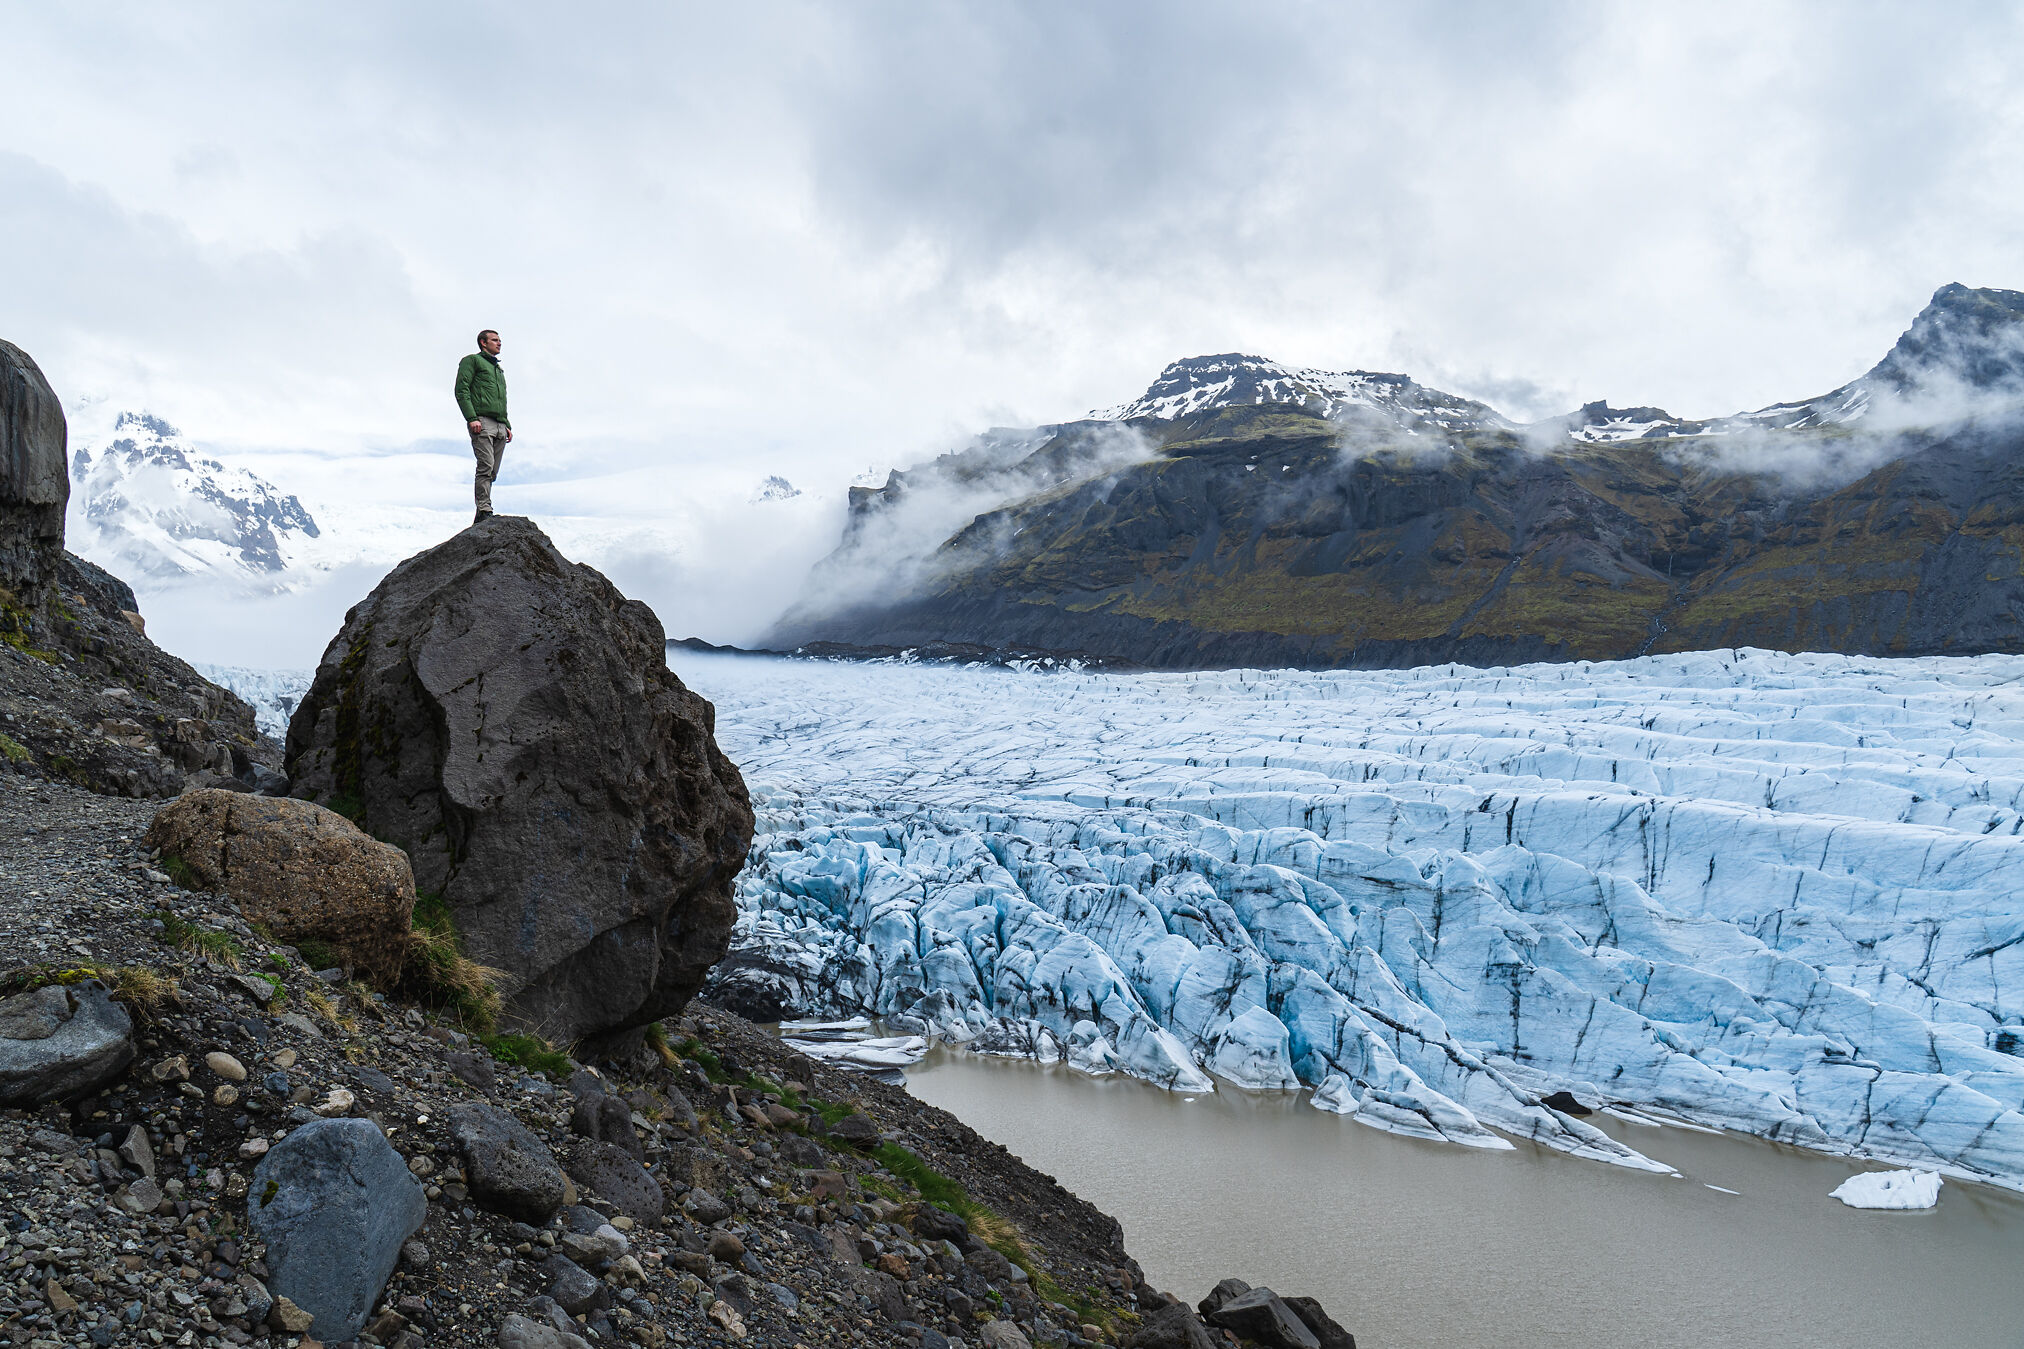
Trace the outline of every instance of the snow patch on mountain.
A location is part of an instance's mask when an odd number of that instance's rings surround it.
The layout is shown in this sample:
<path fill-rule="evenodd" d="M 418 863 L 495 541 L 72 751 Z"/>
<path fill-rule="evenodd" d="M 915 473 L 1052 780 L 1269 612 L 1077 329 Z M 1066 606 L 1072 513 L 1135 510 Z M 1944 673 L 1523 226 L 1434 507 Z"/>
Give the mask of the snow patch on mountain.
<path fill-rule="evenodd" d="M 1168 365 L 1144 394 L 1130 402 L 1087 414 L 1090 420 L 1179 419 L 1220 407 L 1273 404 L 1296 405 L 1322 418 L 1337 418 L 1356 410 L 1376 412 L 1407 428 L 1431 427 L 1450 432 L 1494 427 L 1507 429 L 1511 424 L 1486 405 L 1422 386 L 1405 375 L 1358 371 L 1334 372 L 1286 366 L 1257 356 L 1229 353 L 1188 358 Z"/>
<path fill-rule="evenodd" d="M 1739 650 L 1594 664 L 1360 672 L 1243 671 L 1131 676 L 679 657 L 682 676 L 717 705 L 718 740 L 745 770 L 760 820 L 715 996 L 782 1016 L 869 1016 L 958 1045 L 1128 1073 L 1181 1090 L 1307 1088 L 1314 1105 L 1381 1129 L 1487 1148 L 1517 1136 L 1621 1166 L 1664 1169 L 1583 1122 L 1593 1108 L 1745 1132 L 1788 1143 L 2024 1188 L 2024 679 L 2024 657 L 1886 660 Z"/>

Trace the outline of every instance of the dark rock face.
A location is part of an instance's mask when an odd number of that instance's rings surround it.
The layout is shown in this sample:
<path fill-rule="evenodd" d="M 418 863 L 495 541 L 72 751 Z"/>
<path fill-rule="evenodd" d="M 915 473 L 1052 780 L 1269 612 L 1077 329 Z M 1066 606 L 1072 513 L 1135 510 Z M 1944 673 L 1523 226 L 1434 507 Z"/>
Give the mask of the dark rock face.
<path fill-rule="evenodd" d="M 67 429 L 60 402 L 32 358 L 12 344 L 0 340 L 0 631 L 32 641 L 44 635 L 52 614 L 63 541 L 64 510 L 68 500 Z"/>
<path fill-rule="evenodd" d="M 566 1194 L 567 1182 L 546 1144 L 520 1121 L 493 1107 L 475 1104 L 456 1108 L 449 1117 L 451 1135 L 463 1154 L 468 1187 L 475 1203 L 532 1225 L 545 1224 L 562 1205 Z"/>
<path fill-rule="evenodd" d="M 117 1077 L 135 1057 L 132 1020 L 101 984 L 90 982 L 70 987 L 50 985 L 0 1001 L 0 1107 L 23 1107 L 79 1096 Z"/>
<path fill-rule="evenodd" d="M 310 1332 L 329 1343 L 351 1338 L 361 1329 L 399 1259 L 402 1245 L 421 1226 L 428 1212 L 422 1188 L 376 1125 L 365 1119 L 326 1119 L 299 1126 L 265 1156 L 256 1170 L 248 1200 L 249 1222 L 266 1242 L 271 1291 L 315 1317 Z"/>
<path fill-rule="evenodd" d="M 418 890 L 445 899 L 471 957 L 503 972 L 509 1014 L 560 1042 L 639 1026 L 682 1008 L 723 953 L 735 912 L 730 889 L 752 835 L 752 815 L 742 778 L 713 742 L 714 710 L 666 669 L 663 630 L 649 608 L 620 594 L 599 572 L 567 561 L 527 519 L 496 516 L 403 563 L 346 616 L 290 726 L 287 763 L 295 794 L 331 806 L 409 852 Z"/>

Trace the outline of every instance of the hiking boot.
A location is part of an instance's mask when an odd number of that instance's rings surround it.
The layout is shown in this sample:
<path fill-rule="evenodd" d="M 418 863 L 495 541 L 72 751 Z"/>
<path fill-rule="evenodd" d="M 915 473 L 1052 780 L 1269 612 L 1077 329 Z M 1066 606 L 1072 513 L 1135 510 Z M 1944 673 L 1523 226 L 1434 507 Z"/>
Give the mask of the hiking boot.
<path fill-rule="evenodd" d="M 475 513 L 473 522 L 474 526 L 495 513 L 490 510 L 480 510 Z"/>

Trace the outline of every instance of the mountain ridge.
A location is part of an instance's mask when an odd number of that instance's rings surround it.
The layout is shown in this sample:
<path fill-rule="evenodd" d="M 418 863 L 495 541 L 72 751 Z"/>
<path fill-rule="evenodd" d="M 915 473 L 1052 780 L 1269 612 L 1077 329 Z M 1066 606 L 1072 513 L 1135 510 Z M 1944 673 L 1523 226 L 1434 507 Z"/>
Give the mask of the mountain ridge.
<path fill-rule="evenodd" d="M 1097 418 L 998 437 L 854 493 L 843 540 L 761 645 L 1016 647 L 1154 667 L 1248 664 L 1325 666 L 1598 658 L 1739 645 L 1883 655 L 2024 650 L 2024 293 L 1945 286 L 1871 370 L 1824 395 L 1701 423 L 1599 404 L 1529 427 L 1401 376 L 1305 371 L 1231 353 L 1173 363 L 1141 398 Z M 945 529 L 921 503 L 939 501 L 963 518 Z"/>

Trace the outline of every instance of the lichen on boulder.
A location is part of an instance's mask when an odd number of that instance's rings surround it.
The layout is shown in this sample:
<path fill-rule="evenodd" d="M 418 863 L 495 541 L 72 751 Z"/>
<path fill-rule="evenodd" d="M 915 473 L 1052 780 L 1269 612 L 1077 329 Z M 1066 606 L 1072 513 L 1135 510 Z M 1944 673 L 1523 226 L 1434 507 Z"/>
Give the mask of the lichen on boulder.
<path fill-rule="evenodd" d="M 288 729 L 287 762 L 296 795 L 328 805 L 409 854 L 418 890 L 441 896 L 470 957 L 498 971 L 508 1019 L 562 1043 L 642 1026 L 683 1007 L 724 950 L 735 914 L 730 887 L 749 845 L 754 822 L 742 777 L 714 743 L 714 710 L 666 668 L 662 626 L 647 605 L 626 598 L 600 572 L 568 561 L 530 520 L 498 515 L 401 564 L 349 612 Z"/>

